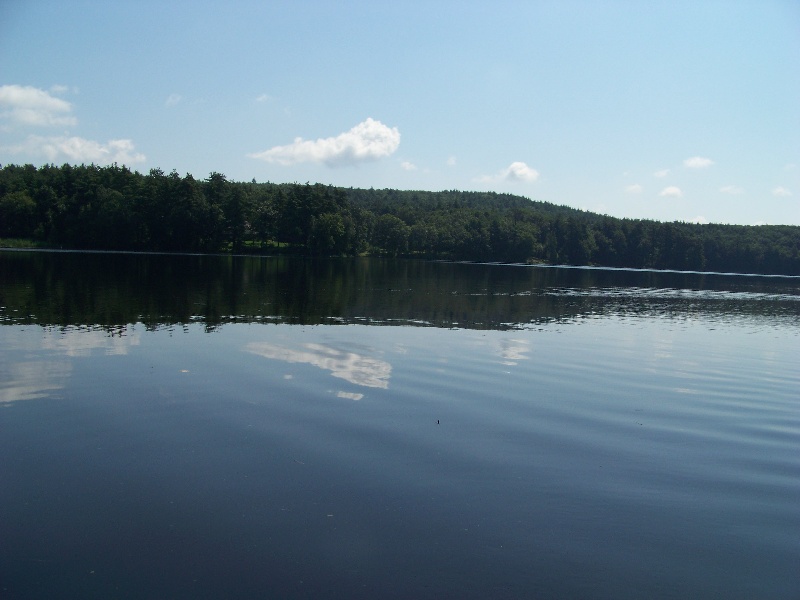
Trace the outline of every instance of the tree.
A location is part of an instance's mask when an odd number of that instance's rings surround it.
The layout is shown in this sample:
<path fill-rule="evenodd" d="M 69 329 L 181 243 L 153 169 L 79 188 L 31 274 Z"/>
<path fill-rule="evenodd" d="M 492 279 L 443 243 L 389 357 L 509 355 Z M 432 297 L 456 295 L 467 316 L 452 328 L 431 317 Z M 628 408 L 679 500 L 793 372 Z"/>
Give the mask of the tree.
<path fill-rule="evenodd" d="M 36 204 L 27 191 L 23 190 L 5 194 L 0 200 L 0 235 L 11 237 L 31 237 L 36 227 Z"/>
<path fill-rule="evenodd" d="M 410 233 L 410 228 L 399 218 L 393 215 L 387 214 L 383 214 L 376 220 L 372 243 L 374 247 L 378 248 L 381 253 L 391 256 L 398 256 L 407 252 Z"/>
<path fill-rule="evenodd" d="M 345 224 L 341 214 L 335 213 L 325 213 L 318 216 L 312 216 L 311 223 L 311 228 L 308 246 L 311 253 L 318 256 L 335 255 L 341 255 L 345 253 L 347 249 L 347 240 Z"/>

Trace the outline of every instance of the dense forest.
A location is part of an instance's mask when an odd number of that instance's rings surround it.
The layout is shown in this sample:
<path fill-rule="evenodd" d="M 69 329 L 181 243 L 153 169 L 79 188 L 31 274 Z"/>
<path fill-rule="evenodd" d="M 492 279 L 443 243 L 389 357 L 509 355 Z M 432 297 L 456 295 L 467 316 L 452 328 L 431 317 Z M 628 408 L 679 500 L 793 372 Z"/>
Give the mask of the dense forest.
<path fill-rule="evenodd" d="M 620 219 L 506 194 L 451 191 L 433 192 L 342 188 L 317 184 L 281 184 L 231 181 L 217 172 L 202 180 L 154 169 L 145 175 L 122 166 L 68 165 L 57 166 L 7 165 L 0 169 L 0 236 L 4 241 L 27 240 L 43 247 L 170 252 L 242 252 L 302 254 L 315 256 L 368 255 L 471 261 L 557 264 L 800 275 L 800 226 L 740 226 Z"/>

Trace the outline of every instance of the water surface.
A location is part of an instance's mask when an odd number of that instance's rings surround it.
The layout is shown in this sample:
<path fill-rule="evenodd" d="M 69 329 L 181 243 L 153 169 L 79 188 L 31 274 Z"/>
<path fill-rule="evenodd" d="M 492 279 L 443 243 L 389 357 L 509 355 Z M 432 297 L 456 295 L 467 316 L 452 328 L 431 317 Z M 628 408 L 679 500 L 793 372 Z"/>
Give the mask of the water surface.
<path fill-rule="evenodd" d="M 800 587 L 800 362 L 800 289 L 798 279 L 362 260 L 320 261 L 219 257 L 0 253 L 0 584 L 3 598 L 279 597 L 372 598 L 797 598 Z"/>

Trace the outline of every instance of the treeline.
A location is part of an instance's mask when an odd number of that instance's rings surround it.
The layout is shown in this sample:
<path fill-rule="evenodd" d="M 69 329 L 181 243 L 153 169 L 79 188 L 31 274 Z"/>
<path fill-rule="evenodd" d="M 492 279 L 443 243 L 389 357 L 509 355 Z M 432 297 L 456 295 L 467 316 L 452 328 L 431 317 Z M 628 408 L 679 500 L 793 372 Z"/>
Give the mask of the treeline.
<path fill-rule="evenodd" d="M 51 247 L 106 250 L 293 253 L 318 256 L 363 254 L 490 262 L 530 262 L 621 267 L 800 275 L 800 227 L 709 225 L 619 219 L 505 194 L 454 191 L 430 192 L 341 188 L 316 184 L 281 184 L 231 181 L 217 172 L 202 180 L 154 169 L 144 175 L 122 166 L 68 165 L 58 166 L 6 165 L 0 169 L 0 238 L 26 238 Z"/>

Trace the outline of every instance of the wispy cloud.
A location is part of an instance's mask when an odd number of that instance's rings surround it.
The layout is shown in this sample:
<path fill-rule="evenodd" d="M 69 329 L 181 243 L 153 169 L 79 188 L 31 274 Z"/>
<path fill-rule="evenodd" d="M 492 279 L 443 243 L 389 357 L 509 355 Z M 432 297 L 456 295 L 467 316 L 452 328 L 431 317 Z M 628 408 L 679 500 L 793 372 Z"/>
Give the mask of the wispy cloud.
<path fill-rule="evenodd" d="M 255 98 L 256 102 L 263 103 L 268 101 L 272 99 L 272 97 L 268 94 L 264 93 Z"/>
<path fill-rule="evenodd" d="M 135 149 L 133 142 L 129 139 L 111 139 L 104 143 L 88 139 L 66 132 L 58 136 L 43 136 L 31 133 L 33 127 L 54 127 L 71 128 L 78 125 L 77 118 L 72 114 L 73 108 L 72 104 L 52 94 L 67 92 L 69 88 L 63 85 L 53 85 L 49 92 L 35 87 L 16 85 L 2 85 L 0 89 L 0 119 L 9 123 L 0 129 L 17 134 L 17 141 L 6 140 L 1 149 L 5 152 L 43 158 L 51 162 L 62 161 L 77 163 L 90 162 L 101 165 L 114 163 L 129 164 L 143 162 L 147 158 Z"/>
<path fill-rule="evenodd" d="M 133 142 L 128 139 L 117 139 L 102 143 L 75 136 L 69 137 L 44 137 L 31 135 L 21 144 L 4 148 L 8 151 L 15 154 L 25 154 L 43 157 L 52 162 L 64 160 L 69 162 L 80 163 L 90 162 L 102 165 L 115 163 L 128 164 L 142 162 L 146 159 L 145 155 L 136 151 Z"/>
<path fill-rule="evenodd" d="M 707 224 L 710 222 L 703 216 L 696 216 L 689 221 L 690 223 L 699 224 Z"/>
<path fill-rule="evenodd" d="M 15 125 L 34 126 L 74 126 L 78 120 L 72 115 L 72 105 L 68 102 L 52 95 L 46 91 L 29 86 L 14 85 L 0 85 L 0 118 Z M 60 85 L 56 89 L 61 90 Z"/>
<path fill-rule="evenodd" d="M 772 190 L 772 194 L 777 197 L 787 197 L 792 196 L 792 192 L 788 189 L 782 186 L 778 186 Z"/>
<path fill-rule="evenodd" d="M 682 192 L 679 187 L 673 186 L 668 186 L 662 190 L 659 194 L 659 196 L 664 197 L 672 197 L 679 198 L 683 196 Z"/>
<path fill-rule="evenodd" d="M 297 137 L 293 143 L 282 146 L 276 146 L 262 152 L 249 154 L 248 157 L 259 159 L 267 162 L 288 165 L 307 162 L 323 163 L 331 167 L 353 165 L 386 157 L 395 152 L 400 144 L 400 131 L 395 127 L 391 128 L 372 118 L 368 118 L 351 129 L 335 137 L 322 138 L 312 141 Z"/>
<path fill-rule="evenodd" d="M 653 173 L 653 176 L 657 178 L 663 178 L 667 176 L 670 172 L 670 169 L 662 169 Z"/>
<path fill-rule="evenodd" d="M 644 189 L 642 185 L 638 184 L 631 184 L 633 185 L 628 185 L 625 189 L 626 193 L 637 194 L 642 193 Z"/>
<path fill-rule="evenodd" d="M 449 156 L 446 162 L 447 166 L 452 167 L 456 166 L 457 162 L 457 160 L 455 156 Z"/>
<path fill-rule="evenodd" d="M 714 164 L 714 161 L 708 158 L 697 156 L 686 159 L 682 163 L 688 168 L 696 169 L 700 169 L 709 167 Z"/>
<path fill-rule="evenodd" d="M 406 170 L 407 171 L 412 171 L 417 170 L 417 166 L 412 163 L 413 162 L 407 161 L 403 161 L 400 165 L 402 169 Z"/>
<path fill-rule="evenodd" d="M 530 167 L 525 163 L 520 161 L 516 161 L 496 175 L 487 175 L 479 177 L 475 181 L 482 183 L 493 183 L 502 181 L 521 182 L 533 182 L 537 180 L 539 176 L 539 172 Z"/>
<path fill-rule="evenodd" d="M 173 107 L 180 103 L 182 99 L 182 95 L 175 93 L 171 93 L 165 101 L 165 107 Z"/>
<path fill-rule="evenodd" d="M 727 185 L 722 187 L 719 191 L 722 193 L 733 195 L 739 195 L 744 194 L 744 189 L 738 186 L 732 185 Z"/>

